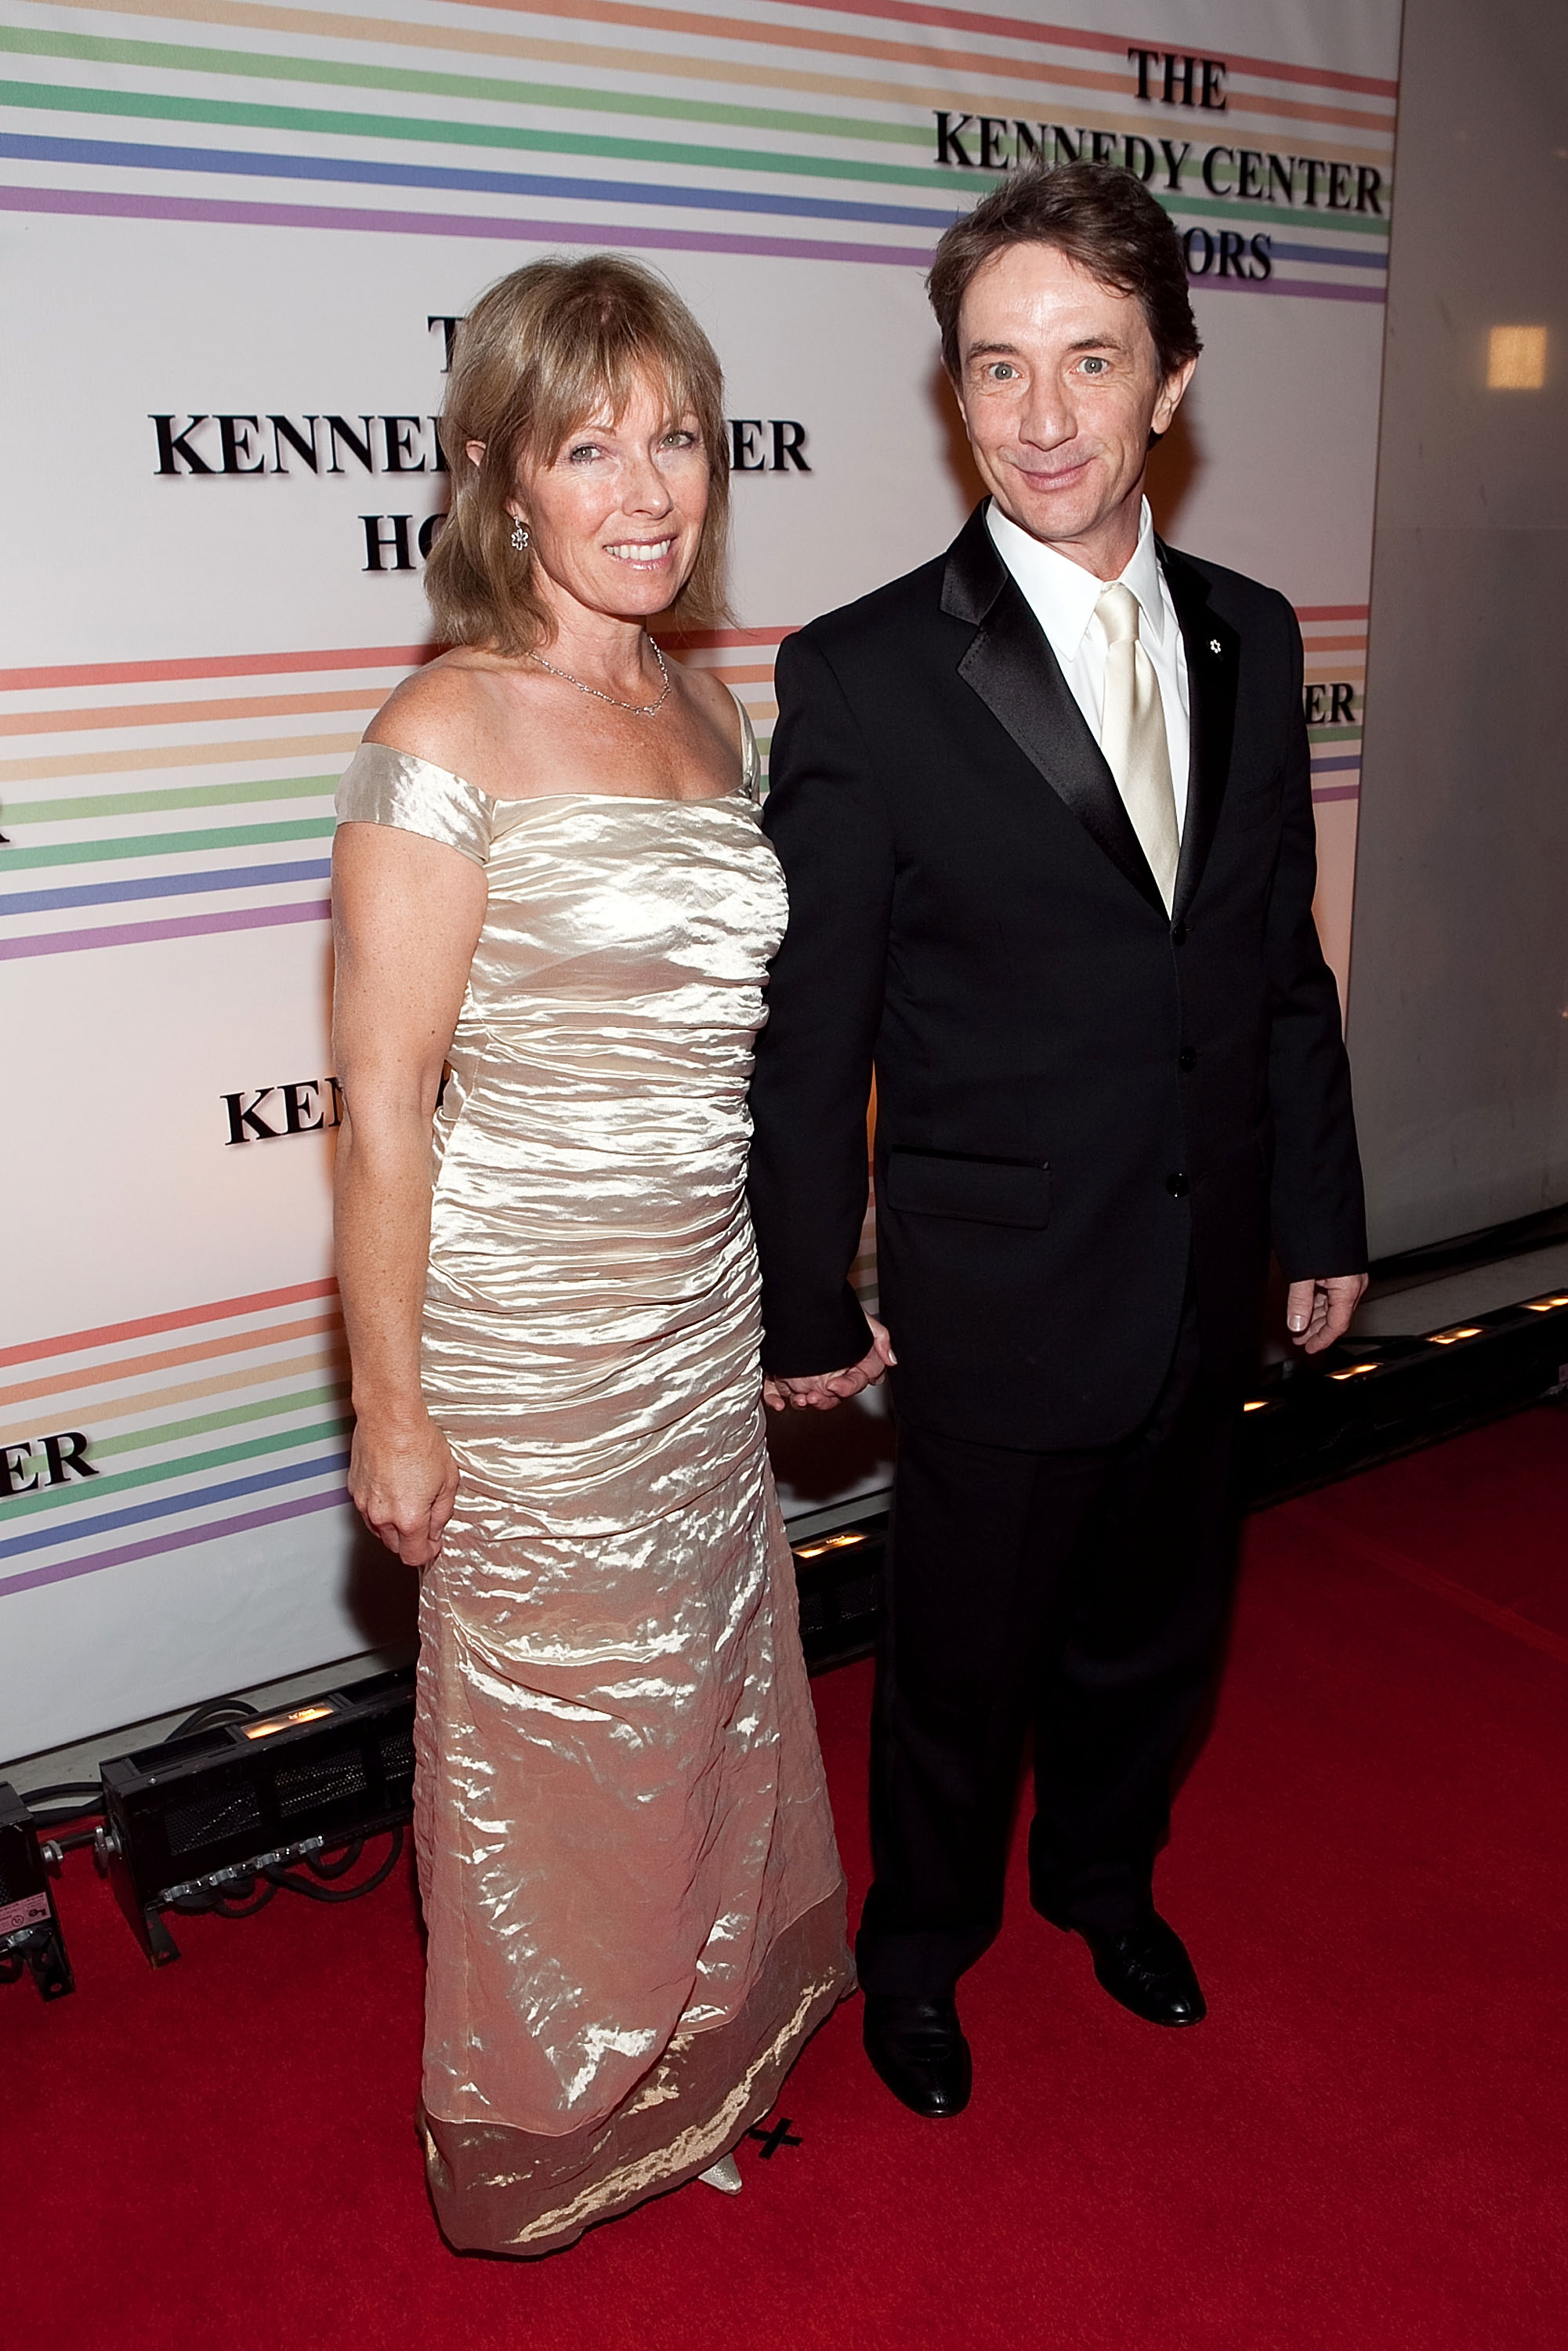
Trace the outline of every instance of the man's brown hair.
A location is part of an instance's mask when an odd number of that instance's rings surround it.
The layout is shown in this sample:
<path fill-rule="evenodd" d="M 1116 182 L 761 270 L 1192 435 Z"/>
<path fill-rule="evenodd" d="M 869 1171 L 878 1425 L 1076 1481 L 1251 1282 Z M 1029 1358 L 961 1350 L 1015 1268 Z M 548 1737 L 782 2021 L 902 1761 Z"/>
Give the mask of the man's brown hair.
<path fill-rule="evenodd" d="M 1018 244 L 1053 245 L 1102 284 L 1138 298 L 1153 339 L 1163 380 L 1202 350 L 1192 311 L 1181 241 L 1169 217 L 1136 177 L 1120 167 L 1083 162 L 1052 168 L 1032 162 L 1006 178 L 942 236 L 926 283 L 940 329 L 943 363 L 953 381 L 959 381 L 958 319 L 963 296 L 982 265 Z"/>

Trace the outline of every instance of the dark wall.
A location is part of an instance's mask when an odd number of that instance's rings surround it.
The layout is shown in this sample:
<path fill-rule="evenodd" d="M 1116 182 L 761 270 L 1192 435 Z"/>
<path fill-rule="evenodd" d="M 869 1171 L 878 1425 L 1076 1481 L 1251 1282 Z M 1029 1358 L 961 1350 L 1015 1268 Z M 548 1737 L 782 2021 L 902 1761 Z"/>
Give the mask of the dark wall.
<path fill-rule="evenodd" d="M 1406 0 L 1348 1026 L 1378 1255 L 1568 1201 L 1568 8 L 1556 0 Z M 1488 386 L 1492 329 L 1522 326 L 1545 329 L 1545 381 L 1535 390 Z"/>

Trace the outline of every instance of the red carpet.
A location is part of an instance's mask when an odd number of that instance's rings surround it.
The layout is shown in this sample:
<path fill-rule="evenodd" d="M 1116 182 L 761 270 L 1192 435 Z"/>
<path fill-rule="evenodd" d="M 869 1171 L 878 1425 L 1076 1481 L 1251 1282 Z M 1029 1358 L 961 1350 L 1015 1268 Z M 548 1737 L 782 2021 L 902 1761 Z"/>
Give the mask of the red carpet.
<path fill-rule="evenodd" d="M 1003 1938 L 966 1982 L 977 2091 L 956 2124 L 922 2125 L 895 2106 L 862 2064 L 855 2004 L 839 2011 L 791 2077 L 783 2108 L 799 2146 L 746 2147 L 740 2199 L 690 2187 L 538 2265 L 451 2256 L 430 2221 L 410 2119 L 417 2078 L 420 1959 L 408 1877 L 337 1911 L 282 1896 L 252 1922 L 183 1921 L 182 1965 L 154 1977 L 83 1854 L 68 1862 L 60 1901 L 80 1990 L 47 2010 L 27 1983 L 0 1989 L 5 2106 L 0 2168 L 0 2340 L 70 2351 L 1554 2351 L 1568 2331 L 1563 2015 L 1568 1929 L 1563 1792 L 1568 1774 L 1568 1416 L 1547 1407 L 1252 1520 L 1234 1650 L 1215 1729 L 1182 1794 L 1158 1892 L 1197 1957 L 1212 2013 L 1197 2032 L 1166 2035 L 1123 2015 L 1093 1985 L 1085 1953 L 1014 1901 Z M 866 1668 L 816 1686 L 847 1865 L 860 1892 Z"/>

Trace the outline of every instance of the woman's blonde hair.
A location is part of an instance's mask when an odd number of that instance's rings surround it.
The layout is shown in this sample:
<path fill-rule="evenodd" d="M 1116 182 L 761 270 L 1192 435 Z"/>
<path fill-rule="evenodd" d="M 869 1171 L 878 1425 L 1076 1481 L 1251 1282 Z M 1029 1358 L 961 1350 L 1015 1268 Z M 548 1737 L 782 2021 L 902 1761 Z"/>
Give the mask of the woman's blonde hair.
<path fill-rule="evenodd" d="M 721 370 L 714 348 L 688 308 L 664 280 L 636 262 L 609 253 L 571 260 L 542 260 L 516 270 L 485 292 L 458 329 L 439 436 L 453 482 L 451 506 L 426 567 L 425 583 L 437 629 L 449 643 L 489 646 L 515 657 L 550 641 L 556 627 L 538 581 L 533 553 L 515 550 L 507 500 L 515 495 L 518 460 L 549 464 L 568 438 L 606 403 L 618 418 L 640 377 L 651 377 L 665 392 L 671 421 L 694 415 L 709 466 L 709 500 L 695 563 L 668 616 L 678 627 L 706 627 L 727 617 L 723 586 L 728 517 L 728 456 Z M 466 454 L 470 440 L 486 444 L 479 465 Z"/>

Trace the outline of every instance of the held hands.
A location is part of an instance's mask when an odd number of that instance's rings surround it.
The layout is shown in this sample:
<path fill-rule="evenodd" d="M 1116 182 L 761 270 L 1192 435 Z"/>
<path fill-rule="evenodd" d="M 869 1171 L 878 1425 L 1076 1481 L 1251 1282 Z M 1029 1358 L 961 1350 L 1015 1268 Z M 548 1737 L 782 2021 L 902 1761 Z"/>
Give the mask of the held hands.
<path fill-rule="evenodd" d="M 404 1563 L 423 1570 L 440 1555 L 442 1531 L 452 1513 L 459 1482 L 459 1471 L 443 1435 L 427 1417 L 400 1425 L 361 1420 L 355 1428 L 348 1484 L 350 1496 L 371 1531 Z"/>
<path fill-rule="evenodd" d="M 1353 1275 L 1300 1280 L 1290 1283 L 1287 1299 L 1287 1323 L 1293 1343 L 1312 1355 L 1323 1350 L 1343 1336 L 1369 1281 L 1365 1272 Z"/>
<path fill-rule="evenodd" d="M 1369 1282 L 1366 1272 L 1350 1275 L 1311 1278 L 1291 1282 L 1287 1296 L 1287 1323 L 1293 1343 L 1310 1355 L 1322 1352 L 1343 1336 Z M 875 1317 L 867 1316 L 874 1343 L 864 1358 L 854 1365 L 824 1374 L 764 1377 L 763 1401 L 774 1412 L 789 1408 L 827 1410 L 883 1379 L 885 1369 L 897 1362 L 887 1330 Z"/>
<path fill-rule="evenodd" d="M 787 1408 L 828 1410 L 883 1379 L 886 1368 L 897 1363 L 887 1330 L 875 1317 L 866 1317 L 873 1333 L 873 1347 L 858 1364 L 834 1372 L 817 1375 L 765 1376 L 762 1397 L 769 1409 L 781 1412 Z"/>

